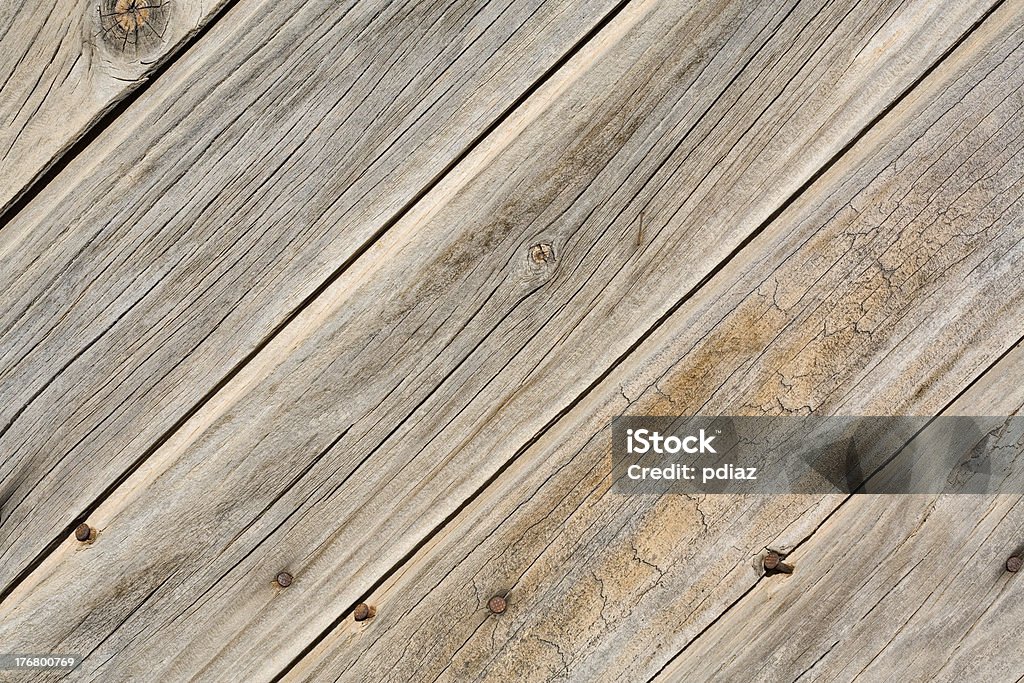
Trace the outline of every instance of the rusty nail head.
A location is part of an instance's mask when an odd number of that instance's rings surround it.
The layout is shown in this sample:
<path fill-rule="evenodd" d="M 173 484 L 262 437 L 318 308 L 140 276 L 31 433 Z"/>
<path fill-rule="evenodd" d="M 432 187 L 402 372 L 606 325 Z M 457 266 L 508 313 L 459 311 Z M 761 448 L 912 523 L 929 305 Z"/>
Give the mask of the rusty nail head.
<path fill-rule="evenodd" d="M 75 530 L 75 538 L 80 542 L 86 542 L 90 540 L 92 533 L 91 527 L 85 523 L 80 523 Z"/>
<path fill-rule="evenodd" d="M 286 588 L 292 584 L 293 580 L 293 576 L 289 572 L 283 571 L 277 575 L 276 579 L 276 583 L 282 588 Z"/>
<path fill-rule="evenodd" d="M 353 613 L 354 620 L 358 622 L 364 621 L 375 616 L 375 608 L 372 607 L 364 603 L 360 603 L 355 606 Z"/>
<path fill-rule="evenodd" d="M 507 602 L 505 598 L 501 596 L 493 596 L 488 602 L 488 609 L 494 614 L 502 614 L 507 608 Z"/>
<path fill-rule="evenodd" d="M 1014 573 L 1019 572 L 1024 566 L 1024 559 L 1020 556 L 1012 556 L 1006 560 L 1006 567 L 1007 571 Z"/>
<path fill-rule="evenodd" d="M 792 566 L 781 561 L 782 559 L 778 552 L 771 551 L 764 557 L 763 564 L 764 568 L 767 572 L 784 573 L 792 573 L 793 569 Z"/>

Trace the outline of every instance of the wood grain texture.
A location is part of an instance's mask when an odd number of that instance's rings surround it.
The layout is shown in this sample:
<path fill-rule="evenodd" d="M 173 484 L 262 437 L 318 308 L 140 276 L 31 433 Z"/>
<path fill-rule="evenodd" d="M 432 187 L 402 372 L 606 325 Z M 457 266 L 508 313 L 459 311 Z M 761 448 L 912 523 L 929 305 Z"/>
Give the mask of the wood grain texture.
<path fill-rule="evenodd" d="M 1024 3 L 1004 5 L 974 36 L 591 393 L 367 599 L 378 615 L 369 622 L 345 621 L 290 673 L 289 680 L 352 680 L 370 670 L 389 680 L 596 680 L 648 680 L 689 643 L 701 646 L 671 671 L 688 680 L 793 680 L 833 644 L 831 623 L 866 634 L 873 624 L 855 625 L 888 588 L 910 596 L 897 614 L 908 617 L 927 600 L 928 604 L 873 680 L 906 680 L 893 669 L 938 612 L 928 576 L 912 589 L 898 583 L 900 562 L 943 547 L 927 559 L 931 571 L 956 575 L 956 605 L 974 604 L 941 640 L 951 661 L 933 660 L 917 671 L 962 676 L 972 651 L 983 654 L 990 680 L 1004 680 L 1019 667 L 1009 613 L 986 609 L 997 599 L 1008 604 L 1014 596 L 999 571 L 1021 522 L 1018 501 L 950 497 L 929 528 L 949 526 L 951 533 L 903 550 L 846 618 L 836 612 L 884 557 L 926 516 L 927 505 L 899 523 L 914 497 L 857 513 L 861 530 L 882 515 L 897 529 L 890 539 L 884 522 L 870 535 L 830 520 L 812 567 L 802 544 L 843 501 L 843 496 L 701 497 L 627 498 L 610 491 L 608 422 L 617 414 L 765 413 L 935 414 L 1024 334 L 1024 286 L 1017 275 L 1024 259 L 1024 128 L 1021 124 Z M 980 401 L 1020 383 L 1019 350 L 998 365 L 954 408 L 1016 412 L 1016 404 Z M 766 548 L 798 548 L 795 575 L 769 584 L 758 567 Z M 899 629 L 883 615 L 874 651 L 831 652 L 838 664 L 821 669 L 822 678 L 851 679 L 840 666 L 860 656 L 861 665 Z M 745 645 L 776 616 L 775 591 L 804 608 L 777 615 L 784 625 L 757 638 L 758 648 L 746 657 Z M 956 543 L 976 524 L 963 572 L 955 571 Z M 821 610 L 802 594 L 827 575 L 816 596 L 843 585 Z M 835 576 L 838 559 L 864 558 L 865 566 L 847 580 Z M 733 616 L 730 606 L 757 591 L 767 590 L 752 609 Z M 499 618 L 487 613 L 487 598 L 505 594 L 509 607 Z M 725 641 L 700 635 L 724 613 L 714 629 Z"/>
<path fill-rule="evenodd" d="M 1024 549 L 1024 497 L 1005 494 L 991 495 L 954 495 L 856 496 L 850 499 L 788 557 L 800 571 L 784 579 L 763 581 L 666 668 L 659 680 L 791 680 L 1018 681 L 1024 674 L 1024 662 L 1020 660 L 1021 578 L 1005 571 L 1006 559 Z M 1020 415 L 1024 404 L 1024 347 L 1018 346 L 945 412 L 964 415 Z M 1020 490 L 1019 474 L 1015 481 L 1002 491 Z M 785 625 L 773 630 L 770 623 Z"/>
<path fill-rule="evenodd" d="M 38 647 L 86 651 L 84 678 L 141 675 L 210 678 L 226 675 L 262 680 L 282 668 L 554 419 L 689 289 L 906 89 L 987 9 L 972 3 L 952 4 L 935 13 L 928 3 L 887 6 L 723 3 L 684 7 L 677 3 L 632 3 L 410 213 L 354 264 L 90 517 L 100 534 L 92 545 L 63 544 L 1 605 L 0 637 Z M 282 567 L 295 574 L 295 582 L 284 591 L 271 584 Z M 692 244 L 708 245 L 695 258 Z"/>
<path fill-rule="evenodd" d="M 340 3 L 324 0 L 313 2 L 242 3 L 161 77 L 160 88 L 147 91 L 0 234 L 0 453 L 0 592 L 86 509 L 212 392 L 336 271 L 354 257 L 615 6 L 611 0 L 584 2 Z"/>
<path fill-rule="evenodd" d="M 0 17 L 0 213 L 104 115 L 177 54 L 189 39 L 219 14 L 226 0 L 149 0 L 137 3 L 138 9 L 133 9 L 130 0 L 57 0 L 53 2 L 5 2 Z"/>

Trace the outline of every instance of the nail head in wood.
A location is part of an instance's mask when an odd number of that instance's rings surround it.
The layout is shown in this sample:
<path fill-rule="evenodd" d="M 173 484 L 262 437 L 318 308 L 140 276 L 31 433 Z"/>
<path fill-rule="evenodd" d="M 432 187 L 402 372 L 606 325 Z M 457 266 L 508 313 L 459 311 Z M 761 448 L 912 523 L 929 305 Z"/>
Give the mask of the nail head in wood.
<path fill-rule="evenodd" d="M 786 563 L 782 562 L 782 558 L 780 554 L 772 550 L 764 557 L 763 564 L 765 571 L 771 573 L 792 573 L 793 567 Z"/>
<path fill-rule="evenodd" d="M 488 610 L 494 614 L 500 614 L 506 611 L 507 607 L 507 602 L 505 598 L 501 596 L 493 596 L 488 602 Z"/>
<path fill-rule="evenodd" d="M 276 578 L 276 582 L 280 587 L 285 588 L 289 587 L 293 581 L 293 576 L 289 572 L 283 571 L 278 574 Z"/>
<path fill-rule="evenodd" d="M 375 616 L 375 608 L 364 603 L 359 603 L 354 607 L 353 616 L 354 620 L 358 622 L 362 622 Z"/>
<path fill-rule="evenodd" d="M 75 538 L 80 542 L 84 543 L 89 541 L 92 536 L 92 529 L 87 523 L 80 523 L 75 530 Z"/>
<path fill-rule="evenodd" d="M 1017 556 L 1012 556 L 1006 560 L 1006 570 L 1012 573 L 1016 573 L 1020 571 L 1024 565 L 1024 558 Z"/>

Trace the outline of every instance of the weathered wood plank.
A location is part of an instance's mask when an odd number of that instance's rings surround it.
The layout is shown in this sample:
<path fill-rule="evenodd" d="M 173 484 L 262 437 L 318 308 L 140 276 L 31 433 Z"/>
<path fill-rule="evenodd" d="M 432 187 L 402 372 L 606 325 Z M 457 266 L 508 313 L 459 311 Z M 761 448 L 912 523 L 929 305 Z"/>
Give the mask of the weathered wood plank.
<path fill-rule="evenodd" d="M 0 215 L 36 179 L 113 107 L 149 79 L 225 8 L 227 0 L 155 0 L 137 3 L 137 9 L 127 0 L 58 0 L 54 2 L 7 2 L 0 17 Z"/>
<path fill-rule="evenodd" d="M 1005 571 L 1006 559 L 1024 550 L 1024 498 L 1020 495 L 854 496 L 790 556 L 799 574 L 762 582 L 665 669 L 659 680 L 810 680 L 1017 681 L 1024 675 L 1019 624 L 1024 613 L 1019 594 L 1021 577 Z M 1019 346 L 950 407 L 947 413 L 965 415 L 1020 415 L 1024 401 L 1024 346 Z"/>
<path fill-rule="evenodd" d="M 630 5 L 410 215 L 388 233 L 260 354 L 91 517 L 100 537 L 86 548 L 67 541 L 3 603 L 0 636 L 21 644 L 90 653 L 83 674 L 263 678 L 289 661 L 594 381 L 678 299 L 897 97 L 986 10 L 974 4 L 884 6 L 726 3 L 700 5 L 642 2 Z M 297 577 L 286 591 L 271 584 L 283 567 Z M 709 245 L 696 262 L 690 244 Z M 562 366 L 581 369 L 576 375 L 553 371 Z"/>
<path fill-rule="evenodd" d="M 1024 261 L 1024 125 L 1021 121 L 1024 3 L 1010 3 L 995 14 L 960 50 L 886 118 L 621 366 L 368 598 L 378 615 L 368 622 L 343 621 L 289 676 L 289 680 L 350 680 L 371 671 L 393 680 L 556 679 L 646 680 L 763 578 L 757 564 L 766 547 L 793 548 L 843 501 L 841 496 L 627 498 L 610 492 L 607 424 L 617 414 L 778 413 L 802 409 L 857 414 L 935 414 L 1023 333 L 1021 266 Z M 1005 376 L 1017 377 L 1019 353 L 1000 364 L 972 393 L 1005 390 Z M 1019 665 L 1002 635 L 986 645 L 989 672 Z M 718 680 L 709 674 L 726 658 L 705 650 L 703 663 L 695 675 L 696 656 L 677 670 L 689 680 Z M 996 540 L 971 562 L 986 563 L 982 581 L 992 581 L 999 566 L 993 559 L 1016 548 Z M 764 646 L 720 680 L 758 678 L 769 643 Z M 807 561 L 801 551 L 785 592 L 800 593 Z M 487 598 L 507 594 L 509 609 L 498 618 L 487 614 Z M 1013 506 L 989 501 L 986 530 Z M 762 604 L 756 624 L 765 625 L 775 610 Z M 984 636 L 958 627 L 948 640 L 967 634 L 975 643 Z M 833 572 L 838 549 L 816 566 Z M 956 562 L 949 555 L 929 560 L 936 569 Z M 1006 625 L 1012 617 L 989 612 L 984 619 Z M 824 650 L 818 646 L 799 660 L 809 665 Z M 829 634 L 819 627 L 812 642 L 820 645 Z M 796 629 L 787 626 L 769 641 L 774 643 Z M 1000 532 L 1008 540 L 1019 515 Z M 787 652 L 807 642 L 795 636 Z M 878 592 L 895 585 L 880 578 Z"/>
<path fill-rule="evenodd" d="M 243 3 L 212 28 L 200 47 L 181 58 L 141 97 L 0 234 L 0 569 L 0 593 L 102 493 L 203 401 L 299 307 L 413 201 L 613 8 L 615 0 L 412 3 L 319 1 Z"/>

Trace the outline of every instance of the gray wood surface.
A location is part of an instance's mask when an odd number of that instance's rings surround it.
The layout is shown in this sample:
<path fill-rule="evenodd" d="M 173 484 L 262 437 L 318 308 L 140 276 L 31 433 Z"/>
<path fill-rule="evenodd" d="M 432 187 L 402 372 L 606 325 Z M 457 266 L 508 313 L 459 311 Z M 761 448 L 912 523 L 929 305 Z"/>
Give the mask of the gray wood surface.
<path fill-rule="evenodd" d="M 0 233 L 0 508 L 0 593 L 49 546 L 66 536 L 74 520 L 205 400 L 323 284 L 381 232 L 613 8 L 613 1 L 426 4 L 383 2 L 247 2 L 236 7 L 139 99 Z"/>
<path fill-rule="evenodd" d="M 292 671 L 287 680 L 352 680 L 369 670 L 393 680 L 649 679 L 688 644 L 694 643 L 664 674 L 674 680 L 794 680 L 840 639 L 838 646 L 802 680 L 850 680 L 881 650 L 865 680 L 929 680 L 930 674 L 969 680 L 974 652 L 984 681 L 1019 678 L 1013 584 L 1002 574 L 1002 563 L 1019 548 L 1020 498 L 972 496 L 875 500 L 837 496 L 627 498 L 610 492 L 607 424 L 616 414 L 640 414 L 833 412 L 852 414 L 935 414 L 1024 334 L 1024 298 L 1018 273 L 1024 254 L 1024 148 L 1019 117 L 1024 9 L 1019 2 L 997 12 L 973 37 L 624 363 L 368 598 L 378 615 L 369 622 L 344 621 Z M 1013 414 L 1020 410 L 1020 350 L 997 363 L 949 412 Z M 797 547 L 793 576 L 765 578 L 758 566 L 768 547 L 786 551 Z M 485 603 L 494 594 L 506 595 L 509 607 L 499 618 L 489 614 Z M 920 557 L 928 557 L 912 587 L 897 580 Z M 866 613 L 894 587 L 896 610 L 883 605 L 865 621 Z M 938 510 L 928 527 L 918 527 L 932 507 Z M 945 612 L 955 623 L 935 623 Z"/>
<path fill-rule="evenodd" d="M 403 577 L 427 560 L 408 555 L 477 489 L 560 416 L 663 315 L 923 74 L 989 7 L 978 3 L 854 5 L 720 3 L 683 7 L 676 3 L 638 2 L 627 7 L 198 411 L 89 517 L 99 536 L 86 546 L 67 539 L 0 606 L 0 638 L 41 648 L 88 653 L 82 677 L 269 678 L 396 566 Z M 1010 343 L 981 324 L 990 335 L 957 354 L 943 381 L 925 385 L 909 374 L 892 389 L 922 388 L 914 404 L 928 410 Z M 820 195 L 801 200 L 807 221 L 792 217 L 776 230 L 804 241 L 821 226 Z M 955 337 L 927 327 L 899 345 L 908 364 L 925 339 L 956 346 L 973 340 L 974 327 Z M 771 338 L 746 339 L 750 311 L 741 306 L 731 319 L 737 361 Z M 865 193 L 876 175 L 846 164 L 850 177 L 834 174 L 827 185 Z M 687 355 L 671 345 L 667 350 L 707 375 L 723 369 L 715 351 Z M 735 292 L 709 292 L 721 317 L 751 292 L 742 279 Z M 287 296 L 302 279 L 261 275 L 259 285 Z M 993 277 L 962 293 L 963 301 L 993 303 Z M 862 353 L 880 359 L 897 338 L 869 335 Z M 907 147 L 928 125 L 902 118 L 896 130 Z M 335 238 L 319 242 L 325 264 L 345 253 Z M 819 330 L 780 310 L 775 325 L 798 324 L 797 336 Z M 933 277 L 945 284 L 971 262 L 966 257 Z M 847 245 L 825 237 L 816 242 L 819 259 Z M 534 446 L 543 449 L 568 428 L 563 420 Z M 502 497 L 473 502 L 473 510 L 505 509 Z M 296 575 L 287 590 L 271 584 L 281 568 Z M 575 406 L 578 413 L 609 399 L 600 392 Z M 775 530 L 776 517 L 755 517 L 752 529 Z M 236 248 L 228 229 L 213 243 L 222 250 Z M 576 645 L 582 658 L 595 651 L 586 633 Z M 267 187 L 252 202 L 286 200 Z M 805 509 L 795 502 L 773 514 L 797 516 Z M 908 233 L 906 250 L 931 244 Z M 963 236 L 994 248 L 996 236 Z M 632 353 L 629 371 L 652 365 Z M 219 363 L 195 363 L 191 369 L 209 374 Z M 780 239 L 771 248 L 794 251 L 800 246 Z M 648 526 L 654 534 L 653 514 L 629 522 Z M 232 343 L 245 333 L 232 318 Z M 802 288 L 822 297 L 821 286 L 808 282 Z M 624 638 L 626 632 L 607 628 L 606 638 Z M 552 558 L 550 569 L 565 568 L 564 558 Z M 235 167 L 220 158 L 218 174 Z M 879 320 L 893 313 L 879 303 Z M 802 348 L 778 345 L 779 355 Z M 443 530 L 430 543 L 452 538 Z"/>
<path fill-rule="evenodd" d="M 675 660 L 657 680 L 762 680 L 765 673 L 782 680 L 1015 681 L 1024 677 L 1024 661 L 1019 656 L 1024 608 L 1019 597 L 1022 577 L 1005 571 L 1007 558 L 1024 550 L 1024 506 L 1021 494 L 955 495 L 857 496 L 848 501 L 787 558 L 799 571 L 781 580 L 765 579 Z M 947 413 L 966 415 L 1020 415 L 1024 404 L 1024 346 L 1019 346 L 950 407 Z M 1013 486 L 1001 490 L 1020 490 L 1019 474 Z"/>
<path fill-rule="evenodd" d="M 131 9 L 130 0 L 57 0 L 53 2 L 23 2 L 11 0 L 0 7 L 0 213 L 108 111 L 150 77 L 223 9 L 226 0 L 154 0 L 137 3 L 140 9 Z"/>

